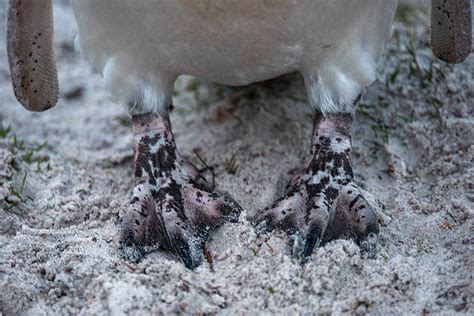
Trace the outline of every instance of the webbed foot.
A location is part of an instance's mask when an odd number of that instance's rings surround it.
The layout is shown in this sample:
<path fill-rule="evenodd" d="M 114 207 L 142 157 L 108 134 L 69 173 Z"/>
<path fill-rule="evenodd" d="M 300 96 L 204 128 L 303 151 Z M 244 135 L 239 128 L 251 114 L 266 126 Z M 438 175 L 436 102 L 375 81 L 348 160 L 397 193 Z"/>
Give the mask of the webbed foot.
<path fill-rule="evenodd" d="M 186 266 L 191 269 L 199 265 L 202 260 L 202 251 L 210 231 L 226 221 L 237 222 L 241 208 L 233 199 L 226 195 L 213 192 L 192 164 L 178 156 L 168 118 L 155 114 L 145 114 L 133 116 L 135 163 L 135 185 L 132 198 L 122 222 L 122 244 L 125 258 L 136 263 L 141 259 L 147 248 L 158 245 L 177 254 Z"/>
<path fill-rule="evenodd" d="M 314 248 L 334 239 L 341 238 L 354 238 L 365 252 L 371 257 L 375 256 L 377 249 L 378 222 L 375 213 L 354 182 L 351 161 L 351 128 L 352 118 L 350 114 L 330 114 L 324 117 L 320 114 L 316 116 L 313 134 L 312 159 L 308 166 L 293 176 L 283 197 L 274 202 L 270 207 L 258 212 L 254 219 L 254 225 L 258 234 L 269 232 L 275 229 L 279 229 L 286 232 L 293 241 L 293 254 L 304 263 L 312 253 Z"/>

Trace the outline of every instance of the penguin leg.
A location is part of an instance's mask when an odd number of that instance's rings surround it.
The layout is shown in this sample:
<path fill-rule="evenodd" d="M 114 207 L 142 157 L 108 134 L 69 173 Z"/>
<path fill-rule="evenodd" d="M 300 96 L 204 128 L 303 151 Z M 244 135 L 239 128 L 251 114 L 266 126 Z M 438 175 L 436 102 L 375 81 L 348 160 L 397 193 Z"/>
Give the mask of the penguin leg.
<path fill-rule="evenodd" d="M 375 213 L 354 182 L 351 160 L 351 135 L 352 115 L 348 113 L 332 113 L 325 116 L 319 113 L 315 115 L 310 163 L 293 177 L 287 186 L 286 193 L 270 206 L 258 212 L 253 221 L 258 234 L 278 229 L 286 232 L 293 241 L 293 254 L 304 263 L 312 253 L 314 248 L 334 239 L 341 238 L 353 238 L 368 252 L 369 256 L 375 256 L 377 243 L 378 225 Z"/>
<path fill-rule="evenodd" d="M 177 152 L 169 118 L 165 115 L 154 113 L 132 115 L 134 152 L 135 184 L 133 191 L 133 196 L 122 219 L 122 244 L 125 258 L 137 263 L 149 246 L 158 245 L 178 255 L 184 264 L 191 269 L 199 265 L 202 260 L 202 251 L 210 231 L 226 221 L 233 222 L 237 221 L 242 208 L 231 198 L 225 194 L 212 192 L 206 182 L 192 164 L 179 156 Z"/>

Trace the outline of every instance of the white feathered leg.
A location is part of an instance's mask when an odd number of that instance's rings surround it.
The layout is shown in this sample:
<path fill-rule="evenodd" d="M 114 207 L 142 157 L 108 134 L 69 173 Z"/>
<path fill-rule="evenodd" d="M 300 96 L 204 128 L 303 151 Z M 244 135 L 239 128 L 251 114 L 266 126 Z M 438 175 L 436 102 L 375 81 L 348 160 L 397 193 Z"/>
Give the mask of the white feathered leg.
<path fill-rule="evenodd" d="M 289 183 L 285 194 L 270 206 L 258 212 L 254 221 L 258 233 L 279 229 L 285 231 L 294 242 L 293 254 L 304 263 L 316 247 L 337 238 L 354 238 L 372 258 L 376 254 L 378 227 L 378 222 L 374 211 L 363 196 L 354 181 L 352 166 L 351 143 L 352 145 L 351 130 L 354 112 L 361 95 L 361 89 L 375 80 L 375 62 L 371 62 L 369 58 L 359 58 L 355 63 L 326 64 L 317 71 L 304 75 L 310 101 L 316 112 L 313 133 L 310 163 L 298 172 Z"/>
<path fill-rule="evenodd" d="M 168 109 L 172 101 L 172 96 L 173 86 L 177 76 L 163 70 L 155 69 L 150 69 L 149 72 L 137 73 L 133 60 L 130 56 L 116 56 L 110 58 L 106 61 L 103 73 L 104 81 L 107 89 L 115 102 L 128 106 L 131 115 L 135 115 L 149 113 L 158 113 L 166 116 Z"/>

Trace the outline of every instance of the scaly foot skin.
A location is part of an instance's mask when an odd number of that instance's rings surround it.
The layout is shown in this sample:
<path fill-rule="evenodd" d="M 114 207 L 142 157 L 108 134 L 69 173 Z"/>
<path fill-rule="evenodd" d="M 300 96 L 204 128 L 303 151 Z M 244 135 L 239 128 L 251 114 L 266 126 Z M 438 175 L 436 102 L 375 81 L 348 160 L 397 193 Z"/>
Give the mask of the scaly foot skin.
<path fill-rule="evenodd" d="M 135 180 L 135 186 L 133 192 L 133 197 L 122 220 L 122 244 L 125 258 L 133 262 L 139 262 L 147 248 L 159 246 L 176 253 L 187 267 L 191 269 L 199 265 L 202 260 L 202 251 L 209 232 L 226 221 L 237 222 L 241 208 L 233 199 L 224 194 L 219 194 L 212 191 L 193 165 L 178 155 L 168 118 L 157 114 L 144 114 L 133 116 Z"/>
<path fill-rule="evenodd" d="M 273 203 L 273 205 L 257 213 L 254 221 L 256 230 L 258 234 L 269 232 L 275 229 L 279 229 L 286 232 L 293 241 L 293 253 L 303 264 L 312 253 L 314 248 L 334 239 L 341 238 L 354 238 L 370 258 L 376 256 L 378 225 L 375 213 L 361 193 L 354 181 L 351 163 L 351 134 L 352 116 L 347 113 L 325 115 L 317 114 L 315 120 L 311 153 L 312 159 L 308 166 L 294 175 L 287 187 L 284 196 Z"/>

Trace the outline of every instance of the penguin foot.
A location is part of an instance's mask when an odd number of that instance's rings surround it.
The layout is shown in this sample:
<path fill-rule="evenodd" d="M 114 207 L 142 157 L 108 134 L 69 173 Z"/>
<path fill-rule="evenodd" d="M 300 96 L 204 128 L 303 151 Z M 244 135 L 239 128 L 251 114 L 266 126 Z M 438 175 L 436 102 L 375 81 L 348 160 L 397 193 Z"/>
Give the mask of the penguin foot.
<path fill-rule="evenodd" d="M 240 205 L 226 194 L 213 192 L 194 166 L 186 160 L 179 157 L 177 153 L 168 118 L 155 114 L 133 115 L 135 163 L 135 185 L 132 198 L 122 219 L 122 245 L 125 258 L 133 262 L 138 262 L 147 250 L 160 246 L 178 255 L 185 266 L 191 269 L 197 266 L 202 262 L 204 246 L 211 230 L 226 222 L 237 222 L 241 211 Z"/>
<path fill-rule="evenodd" d="M 316 116 L 313 134 L 312 159 L 308 166 L 294 175 L 287 187 L 284 196 L 277 200 L 269 207 L 258 212 L 253 221 L 257 234 L 267 233 L 275 229 L 279 229 L 287 233 L 293 242 L 293 254 L 303 263 L 311 256 L 313 249 L 337 238 L 354 238 L 369 257 L 375 257 L 377 250 L 378 223 L 375 213 L 354 182 L 351 161 L 351 128 L 352 118 L 350 114 L 331 114 L 325 117 L 321 115 Z"/>

